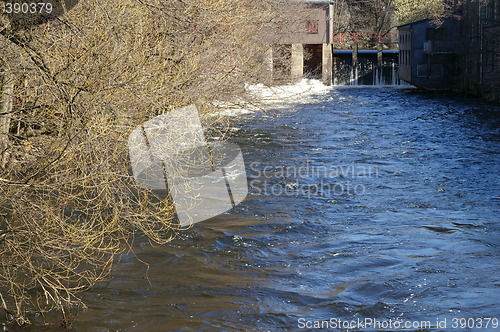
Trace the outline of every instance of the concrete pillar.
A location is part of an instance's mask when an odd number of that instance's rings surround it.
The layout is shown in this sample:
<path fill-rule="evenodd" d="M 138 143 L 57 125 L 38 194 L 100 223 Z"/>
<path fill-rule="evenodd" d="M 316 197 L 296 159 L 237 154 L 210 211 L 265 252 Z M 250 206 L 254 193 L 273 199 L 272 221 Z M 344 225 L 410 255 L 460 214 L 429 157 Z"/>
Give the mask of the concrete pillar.
<path fill-rule="evenodd" d="M 351 81 L 350 85 L 358 85 L 358 80 L 359 76 L 358 69 L 358 44 L 356 43 L 352 45 L 352 64 Z"/>
<path fill-rule="evenodd" d="M 322 80 L 323 84 L 328 85 L 332 85 L 332 70 L 333 66 L 332 51 L 332 44 L 328 43 L 322 45 Z"/>
<path fill-rule="evenodd" d="M 383 80 L 383 54 L 382 49 L 383 51 L 382 43 L 378 43 L 377 46 L 377 67 L 375 68 L 376 72 L 375 77 L 375 81 L 372 83 L 375 85 L 381 85 Z"/>
<path fill-rule="evenodd" d="M 383 62 L 383 61 L 382 44 L 381 43 L 377 44 L 377 66 L 380 67 L 382 66 Z"/>
<path fill-rule="evenodd" d="M 339 62 L 340 64 L 340 59 L 337 57 L 333 57 L 332 66 L 332 84 L 334 85 L 338 84 L 337 75 L 337 69 L 338 71 L 340 67 Z M 333 49 L 333 45 L 332 43 L 332 47 Z"/>
<path fill-rule="evenodd" d="M 302 44 L 292 44 L 291 55 L 291 80 L 294 81 L 299 80 L 303 77 L 304 71 L 304 49 Z"/>
<path fill-rule="evenodd" d="M 357 68 L 358 58 L 358 44 L 356 43 L 352 45 L 352 64 L 353 68 Z"/>

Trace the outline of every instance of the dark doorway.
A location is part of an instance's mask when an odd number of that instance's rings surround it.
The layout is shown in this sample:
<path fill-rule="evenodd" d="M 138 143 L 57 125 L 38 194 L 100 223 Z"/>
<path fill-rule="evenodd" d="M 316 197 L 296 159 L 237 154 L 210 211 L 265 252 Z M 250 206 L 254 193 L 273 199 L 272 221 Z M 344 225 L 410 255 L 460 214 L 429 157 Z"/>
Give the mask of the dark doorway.
<path fill-rule="evenodd" d="M 305 44 L 304 47 L 304 76 L 308 78 L 320 79 L 322 75 L 322 44 Z"/>

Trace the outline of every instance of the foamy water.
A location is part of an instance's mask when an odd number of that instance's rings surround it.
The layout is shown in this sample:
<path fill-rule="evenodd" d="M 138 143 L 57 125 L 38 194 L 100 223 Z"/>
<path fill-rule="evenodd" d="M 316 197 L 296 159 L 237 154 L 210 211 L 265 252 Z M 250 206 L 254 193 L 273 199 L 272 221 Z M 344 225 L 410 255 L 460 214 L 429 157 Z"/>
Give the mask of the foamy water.
<path fill-rule="evenodd" d="M 218 102 L 214 104 L 221 110 L 215 114 L 221 116 L 237 116 L 242 114 L 246 114 L 264 110 L 286 108 L 298 103 L 312 103 L 318 97 L 330 91 L 332 87 L 324 85 L 319 80 L 303 79 L 295 84 L 290 84 L 278 86 L 267 86 L 263 84 L 247 85 L 245 95 L 241 96 L 232 102 Z"/>

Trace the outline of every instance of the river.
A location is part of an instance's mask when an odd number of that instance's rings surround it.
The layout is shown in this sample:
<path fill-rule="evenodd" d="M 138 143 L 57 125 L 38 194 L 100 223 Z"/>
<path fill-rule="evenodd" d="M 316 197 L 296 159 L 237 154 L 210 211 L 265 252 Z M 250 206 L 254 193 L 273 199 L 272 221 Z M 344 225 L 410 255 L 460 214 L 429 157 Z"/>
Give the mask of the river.
<path fill-rule="evenodd" d="M 195 225 L 164 247 L 152 247 L 147 243 L 137 243 L 136 253 L 150 268 L 130 254 L 124 255 L 110 281 L 99 285 L 82 296 L 89 308 L 78 314 L 75 331 L 260 330 L 297 330 L 302 327 L 330 327 L 334 330 L 369 331 L 371 326 L 358 325 L 368 321 L 380 324 L 376 330 L 395 330 L 390 324 L 410 324 L 408 331 L 416 331 L 428 321 L 433 331 L 446 331 L 468 319 L 469 326 L 487 325 L 486 318 L 500 319 L 500 226 L 499 222 L 500 194 L 499 178 L 500 162 L 500 108 L 472 99 L 419 92 L 407 87 L 335 87 L 309 97 L 305 102 L 242 114 L 235 120 L 232 141 L 243 149 L 250 191 L 246 200 L 228 213 Z M 485 330 L 490 332 L 496 321 L 492 319 Z"/>

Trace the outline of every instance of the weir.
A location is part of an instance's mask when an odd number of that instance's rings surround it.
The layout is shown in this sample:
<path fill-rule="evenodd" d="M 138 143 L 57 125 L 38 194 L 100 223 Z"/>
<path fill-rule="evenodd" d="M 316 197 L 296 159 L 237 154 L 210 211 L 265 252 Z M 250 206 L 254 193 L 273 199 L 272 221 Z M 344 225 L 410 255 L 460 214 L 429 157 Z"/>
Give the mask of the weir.
<path fill-rule="evenodd" d="M 408 85 L 405 81 L 399 80 L 398 73 L 399 51 L 375 49 L 367 50 L 358 50 L 355 44 L 349 49 L 332 49 L 332 44 L 289 44 L 273 48 L 274 59 L 270 61 L 272 76 L 273 80 L 279 82 L 291 81 L 296 82 L 304 77 L 308 78 L 319 79 L 326 85 L 348 86 L 365 85 L 385 86 Z"/>
<path fill-rule="evenodd" d="M 333 50 L 333 85 L 348 85 L 352 86 L 359 85 L 400 85 L 405 83 L 399 80 L 398 75 L 398 50 Z"/>

